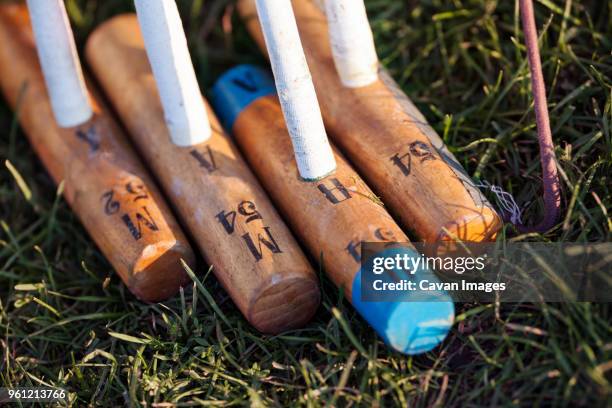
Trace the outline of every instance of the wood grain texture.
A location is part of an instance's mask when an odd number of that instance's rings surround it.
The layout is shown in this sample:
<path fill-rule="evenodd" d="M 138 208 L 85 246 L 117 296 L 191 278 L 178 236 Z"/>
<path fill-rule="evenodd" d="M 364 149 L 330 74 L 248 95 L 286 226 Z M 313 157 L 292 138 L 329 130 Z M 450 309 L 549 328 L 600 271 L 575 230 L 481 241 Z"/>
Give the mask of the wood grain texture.
<path fill-rule="evenodd" d="M 32 146 L 56 183 L 64 181 L 64 196 L 95 242 L 128 287 L 139 298 L 146 301 L 159 301 L 174 295 L 189 279 L 180 262 L 181 257 L 189 264 L 194 263 L 194 255 L 185 237 L 154 183 L 108 112 L 99 102 L 95 95 L 91 98 L 94 109 L 94 118 L 79 127 L 61 129 L 55 122 L 37 56 L 26 7 L 18 5 L 1 5 L 0 13 L 0 86 L 9 103 L 19 114 L 19 120 Z"/>
<path fill-rule="evenodd" d="M 336 72 L 330 46 L 326 19 L 322 11 L 310 0 L 292 0 L 293 5 L 302 41 L 329 136 L 348 157 L 368 183 L 387 205 L 391 213 L 403 227 L 414 232 L 419 239 L 428 242 L 459 239 L 467 241 L 479 241 L 493 239 L 501 226 L 500 218 L 478 191 L 462 179 L 461 170 L 453 168 L 448 156 L 441 147 L 436 150 L 423 127 L 409 111 L 387 81 L 379 80 L 370 85 L 359 88 L 347 88 L 343 86 Z M 253 0 L 238 0 L 238 10 L 261 49 L 266 50 L 259 25 Z"/>
<path fill-rule="evenodd" d="M 145 52 L 142 38 L 135 15 L 122 15 L 106 22 L 94 32 L 87 43 L 86 52 L 88 61 L 132 136 L 135 143 L 150 165 L 184 222 L 188 227 L 217 277 L 242 312 L 253 325 L 262 332 L 275 333 L 301 326 L 311 318 L 319 304 L 320 295 L 316 276 L 310 264 L 230 138 L 225 134 L 213 112 L 207 107 L 213 134 L 205 143 L 189 147 L 180 147 L 171 143 L 164 119 L 158 92 Z"/>
<path fill-rule="evenodd" d="M 254 100 L 240 115 L 233 126 L 233 134 L 251 166 L 295 233 L 310 251 L 313 257 L 321 260 L 325 271 L 337 285 L 343 289 L 349 300 L 352 299 L 352 286 L 354 278 L 360 267 L 361 253 L 360 242 L 408 242 L 408 239 L 365 183 L 340 153 L 334 148 L 337 169 L 334 174 L 316 182 L 307 182 L 300 179 L 293 153 L 291 141 L 286 128 L 277 96 L 271 95 Z"/>

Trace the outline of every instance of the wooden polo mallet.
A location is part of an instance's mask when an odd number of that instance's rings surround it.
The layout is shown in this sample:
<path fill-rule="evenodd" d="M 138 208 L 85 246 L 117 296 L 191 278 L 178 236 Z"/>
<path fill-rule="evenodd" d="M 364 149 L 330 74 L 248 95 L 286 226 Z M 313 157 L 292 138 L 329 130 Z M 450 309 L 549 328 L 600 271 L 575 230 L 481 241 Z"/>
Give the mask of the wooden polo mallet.
<path fill-rule="evenodd" d="M 56 183 L 65 181 L 63 195 L 100 249 L 128 287 L 139 298 L 146 301 L 160 301 L 173 295 L 189 280 L 179 260 L 192 264 L 195 258 L 184 235 L 151 179 L 111 116 L 95 95 L 90 95 L 85 84 L 63 0 L 28 0 L 29 13 L 25 5 L 0 5 L 0 87 L 13 109 L 19 112 L 19 120 L 34 149 Z"/>
<path fill-rule="evenodd" d="M 326 127 L 333 140 L 346 155 L 404 228 L 413 231 L 419 239 L 429 243 L 446 240 L 482 241 L 494 238 L 501 225 L 501 220 L 433 130 L 414 106 L 385 73 L 379 70 L 370 30 L 362 0 L 326 0 L 327 16 L 311 0 L 293 0 L 292 3 L 304 49 L 313 78 Z M 253 36 L 262 50 L 266 50 L 264 37 L 257 16 L 255 0 L 239 0 L 238 9 Z"/>
<path fill-rule="evenodd" d="M 87 59 L 142 154 L 147 160 L 182 219 L 191 232 L 214 273 L 247 319 L 259 330 L 266 333 L 276 333 L 301 326 L 310 319 L 318 307 L 320 296 L 317 278 L 312 267 L 232 141 L 223 131 L 216 118 L 201 96 L 177 98 L 186 110 L 206 111 L 211 130 L 208 139 L 200 137 L 209 133 L 200 117 L 186 116 L 190 120 L 198 120 L 200 124 L 183 127 L 197 130 L 192 144 L 181 146 L 173 141 L 172 125 L 177 119 L 169 105 L 173 103 L 162 89 L 173 81 L 193 90 L 198 90 L 178 12 L 173 0 L 139 0 L 135 2 L 138 15 L 118 16 L 103 24 L 91 35 L 86 47 Z M 171 63 L 174 68 L 159 66 Z"/>
<path fill-rule="evenodd" d="M 406 253 L 412 257 L 419 257 L 406 236 L 353 168 L 337 150 L 333 149 L 336 167 L 333 173 L 314 182 L 304 180 L 300 175 L 289 135 L 273 80 L 267 71 L 253 66 L 241 65 L 225 73 L 212 88 L 212 103 L 225 127 L 230 130 L 252 168 L 297 236 L 314 258 L 321 259 L 323 270 L 344 293 L 360 313 L 385 341 L 396 350 L 408 354 L 417 354 L 431 350 L 443 340 L 452 325 L 454 317 L 453 303 L 447 293 L 424 294 L 418 292 L 419 300 L 415 301 L 412 294 L 398 302 L 371 302 L 362 300 L 361 242 L 388 243 L 390 253 Z M 430 272 L 421 269 L 416 277 L 436 281 Z M 406 243 L 394 248 L 393 242 Z"/>

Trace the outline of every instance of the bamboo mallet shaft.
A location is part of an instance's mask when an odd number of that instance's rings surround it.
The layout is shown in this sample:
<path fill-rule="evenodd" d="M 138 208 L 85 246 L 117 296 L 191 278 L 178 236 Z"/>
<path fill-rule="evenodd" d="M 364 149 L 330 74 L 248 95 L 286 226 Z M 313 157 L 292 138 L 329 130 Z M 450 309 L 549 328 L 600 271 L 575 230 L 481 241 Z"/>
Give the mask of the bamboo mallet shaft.
<path fill-rule="evenodd" d="M 189 147 L 181 147 L 172 143 L 163 119 L 163 111 L 156 84 L 144 51 L 144 44 L 135 15 L 122 15 L 107 21 L 92 34 L 86 46 L 86 55 L 89 63 L 131 135 L 140 152 L 146 159 L 183 221 L 188 227 L 215 274 L 249 322 L 262 332 L 275 333 L 301 326 L 311 318 L 319 303 L 320 296 L 316 275 L 300 248 L 231 140 L 223 131 L 212 111 L 208 110 L 208 118 L 212 126 L 212 135 L 206 142 Z"/>
<path fill-rule="evenodd" d="M 19 120 L 32 146 L 56 183 L 64 181 L 64 196 L 100 249 L 129 288 L 138 298 L 148 301 L 158 301 L 172 296 L 188 279 L 179 260 L 183 259 L 189 264 L 193 264 L 194 256 L 186 239 L 153 182 L 110 115 L 94 95 L 90 97 L 93 117 L 78 127 L 62 128 L 56 123 L 42 72 L 38 60 L 27 10 L 24 5 L 1 5 L 0 11 L 0 86 L 12 109 L 19 109 Z M 61 89 L 61 82 L 54 85 Z"/>

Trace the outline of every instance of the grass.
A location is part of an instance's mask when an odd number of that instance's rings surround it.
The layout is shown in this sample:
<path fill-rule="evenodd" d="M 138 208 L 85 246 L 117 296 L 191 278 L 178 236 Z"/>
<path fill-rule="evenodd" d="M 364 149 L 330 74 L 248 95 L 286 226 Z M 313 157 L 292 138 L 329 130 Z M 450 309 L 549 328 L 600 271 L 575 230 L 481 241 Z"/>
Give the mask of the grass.
<path fill-rule="evenodd" d="M 192 273 L 203 285 L 193 285 L 169 302 L 144 305 L 128 293 L 61 197 L 16 124 L 14 114 L 0 101 L 0 159 L 11 162 L 0 171 L 0 382 L 6 386 L 52 384 L 70 389 L 73 406 L 271 405 L 337 406 L 607 406 L 612 394 L 612 311 L 607 304 L 459 304 L 457 322 L 449 338 L 432 353 L 408 358 L 387 349 L 325 277 L 321 275 L 323 304 L 313 321 L 303 329 L 276 336 L 263 336 L 249 326 L 202 262 Z M 509 0 L 370 0 L 366 1 L 382 61 L 474 177 L 505 187 L 525 209 L 525 220 L 536 223 L 541 213 L 540 172 L 527 65 L 516 4 Z M 536 6 L 553 132 L 563 185 L 563 217 L 548 234 L 514 237 L 538 241 L 611 241 L 612 181 L 612 3 L 608 1 L 538 0 Z M 234 12 L 231 1 L 219 0 L 179 1 L 201 85 L 207 90 L 218 74 L 237 62 L 264 62 Z M 67 0 L 79 46 L 98 23 L 119 12 L 131 10 L 130 0 Z"/>

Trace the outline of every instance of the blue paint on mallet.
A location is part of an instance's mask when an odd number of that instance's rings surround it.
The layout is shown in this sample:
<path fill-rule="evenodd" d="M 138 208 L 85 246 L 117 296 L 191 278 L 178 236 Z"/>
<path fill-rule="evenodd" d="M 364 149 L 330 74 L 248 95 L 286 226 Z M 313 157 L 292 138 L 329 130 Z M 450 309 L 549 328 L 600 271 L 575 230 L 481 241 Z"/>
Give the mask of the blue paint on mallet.
<path fill-rule="evenodd" d="M 234 123 L 241 112 L 253 102 L 261 97 L 277 93 L 273 79 L 266 69 L 247 64 L 234 67 L 225 73 L 214 85 L 211 91 L 211 95 L 210 100 L 224 128 L 231 132 Z"/>
<path fill-rule="evenodd" d="M 454 304 L 448 292 L 438 290 L 434 291 L 419 290 L 419 281 L 426 280 L 430 283 L 439 282 L 438 278 L 429 270 L 421 267 L 413 274 L 409 274 L 402 270 L 387 271 L 380 275 L 373 275 L 373 259 L 378 258 L 394 258 L 397 254 L 401 256 L 405 254 L 416 259 L 421 256 L 413 249 L 408 247 L 403 247 L 385 250 L 370 257 L 354 278 L 352 294 L 352 304 L 385 341 L 389 345 L 396 350 L 410 355 L 423 353 L 431 350 L 444 340 L 453 324 L 454 318 Z M 373 298 L 377 295 L 369 289 L 374 279 L 379 279 L 385 282 L 396 282 L 403 280 L 414 282 L 416 290 L 412 291 L 405 290 L 395 294 L 385 296 L 394 301 L 367 301 L 362 299 L 368 292 Z"/>

